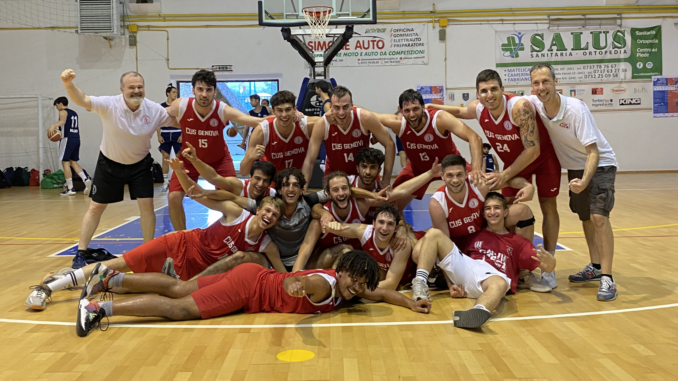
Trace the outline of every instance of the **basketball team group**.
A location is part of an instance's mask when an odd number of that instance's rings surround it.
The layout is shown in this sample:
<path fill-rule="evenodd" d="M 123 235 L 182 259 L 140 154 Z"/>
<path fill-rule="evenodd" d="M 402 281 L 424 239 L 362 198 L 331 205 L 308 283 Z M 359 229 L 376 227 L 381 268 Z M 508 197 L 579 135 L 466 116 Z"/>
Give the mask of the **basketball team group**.
<path fill-rule="evenodd" d="M 428 287 L 449 288 L 450 297 L 476 299 L 474 308 L 452 313 L 454 327 L 479 328 L 489 320 L 503 298 L 521 288 L 547 293 L 558 286 L 555 275 L 559 217 L 556 200 L 561 188 L 561 169 L 567 169 L 570 210 L 582 221 L 591 262 L 569 277 L 570 282 L 601 282 L 596 299 L 609 302 L 617 298 L 617 287 L 612 275 L 613 239 L 609 216 L 614 204 L 616 157 L 583 101 L 559 94 L 554 69 L 544 62 L 531 68 L 532 96 L 505 94 L 499 74 L 491 69 L 481 71 L 476 78 L 477 99 L 462 107 L 425 104 L 421 93 L 410 89 L 399 94 L 397 114 L 380 114 L 353 104 L 350 89 L 320 82 L 314 90 L 325 98 L 320 117 L 307 117 L 297 110 L 295 94 L 282 90 L 270 97 L 271 114 L 259 119 L 215 99 L 218 83 L 213 71 L 199 70 L 192 78 L 193 97 L 176 99 L 176 88 L 167 88 L 168 102 L 161 105 L 145 98 L 144 79 L 137 71 L 122 74 L 119 96 L 88 96 L 73 83 L 76 75 L 70 68 L 60 75 L 70 101 L 102 117 L 103 136 L 89 195 L 92 199 L 83 220 L 75 267 L 48 273 L 29 295 L 25 305 L 34 310 L 44 310 L 55 292 L 82 286 L 77 312 L 76 333 L 83 337 L 101 326 L 102 319 L 116 316 L 162 317 L 171 320 L 209 319 L 237 312 L 328 313 L 359 298 L 396 305 L 427 314 L 433 306 Z M 82 259 L 93 249 L 87 249 L 108 204 L 123 201 L 125 184 L 139 207 L 144 244 L 114 259 L 85 265 Z M 169 215 L 175 231 L 155 238 L 151 138 L 163 127 L 180 128 L 178 155 L 166 160 L 173 171 L 169 183 Z M 403 210 L 413 199 L 422 199 L 432 181 L 444 182 L 429 199 L 431 229 L 416 232 L 403 218 Z M 238 179 L 224 137 L 224 129 L 231 122 L 253 128 L 239 172 L 248 179 Z M 224 216 L 204 229 L 187 230 L 183 201 L 186 196 Z M 543 245 L 533 246 L 535 217 L 524 201 L 533 200 L 535 187 L 542 214 Z M 319 174 L 317 159 L 322 146 L 326 154 L 322 191 L 307 192 L 311 177 Z M 408 161 L 401 172 L 392 180 L 396 150 L 404 150 Z M 140 295 L 127 298 L 97 302 L 97 296 L 132 292 Z M 462 121 L 477 118 L 489 144 Z M 469 145 L 470 161 L 461 156 L 452 137 Z M 216 189 L 203 189 L 196 181 L 201 176 Z M 489 149 L 494 149 L 504 165 L 502 172 Z M 56 108 L 67 109 L 66 97 Z M 412 289 L 411 297 L 398 291 Z M 379 143 L 384 151 L 369 146 Z"/>

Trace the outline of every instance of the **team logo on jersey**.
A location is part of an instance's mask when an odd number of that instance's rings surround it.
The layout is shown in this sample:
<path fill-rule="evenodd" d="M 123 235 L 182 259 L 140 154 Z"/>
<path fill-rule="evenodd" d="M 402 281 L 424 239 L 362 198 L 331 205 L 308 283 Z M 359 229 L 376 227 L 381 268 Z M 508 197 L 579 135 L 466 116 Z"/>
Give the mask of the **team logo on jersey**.
<path fill-rule="evenodd" d="M 512 247 L 508 247 L 507 245 L 507 252 L 508 256 L 512 257 L 512 253 L 513 251 Z"/>
<path fill-rule="evenodd" d="M 477 207 L 479 203 L 477 199 L 474 198 L 469 201 L 469 207 L 474 208 L 476 208 Z"/>
<path fill-rule="evenodd" d="M 571 127 L 568 124 L 563 122 L 564 123 L 560 123 L 559 126 L 566 129 L 568 129 Z"/>
<path fill-rule="evenodd" d="M 505 121 L 504 124 L 504 128 L 509 131 L 512 129 L 512 123 L 509 121 Z"/>
<path fill-rule="evenodd" d="M 426 135 L 425 133 L 424 140 L 427 142 L 432 142 L 434 139 L 433 135 L 429 133 L 427 133 Z"/>
<path fill-rule="evenodd" d="M 209 123 L 211 127 L 217 127 L 219 123 L 217 119 L 213 118 L 212 118 Z"/>
<path fill-rule="evenodd" d="M 150 117 L 148 115 L 144 115 L 143 117 L 142 115 L 141 122 L 144 124 L 149 124 L 150 122 Z"/>
<path fill-rule="evenodd" d="M 352 132 L 352 136 L 355 138 L 359 138 L 361 135 L 361 131 L 357 129 Z"/>
<path fill-rule="evenodd" d="M 474 243 L 474 248 L 477 250 L 481 250 L 482 248 L 483 241 L 478 241 Z"/>
<path fill-rule="evenodd" d="M 294 138 L 294 143 L 297 144 L 302 144 L 303 140 L 304 139 L 300 136 L 298 136 Z"/>

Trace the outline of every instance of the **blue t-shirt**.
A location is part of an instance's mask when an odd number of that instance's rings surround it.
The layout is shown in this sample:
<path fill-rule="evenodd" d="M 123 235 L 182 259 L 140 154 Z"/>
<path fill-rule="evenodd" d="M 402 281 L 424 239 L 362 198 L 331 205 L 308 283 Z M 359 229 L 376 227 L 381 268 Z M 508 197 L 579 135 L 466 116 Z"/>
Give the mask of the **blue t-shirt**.
<path fill-rule="evenodd" d="M 71 140 L 80 139 L 79 131 L 79 127 L 78 114 L 74 111 L 67 108 L 63 110 L 67 112 L 66 121 L 62 128 L 62 138 L 68 138 Z"/>
<path fill-rule="evenodd" d="M 262 110 L 258 113 L 253 110 L 255 109 L 253 109 L 249 111 L 249 115 L 253 116 L 254 117 L 261 118 L 265 117 L 269 115 L 268 109 L 266 107 L 262 106 L 261 109 Z"/>
<path fill-rule="evenodd" d="M 162 128 L 161 126 L 161 131 L 181 131 L 181 129 L 176 127 L 170 126 L 163 126 Z M 161 103 L 161 106 L 165 108 L 169 107 L 170 105 L 169 106 L 166 102 L 162 102 L 164 103 Z"/>
<path fill-rule="evenodd" d="M 495 164 L 493 156 L 490 154 L 484 156 L 486 167 L 486 173 L 488 173 L 493 172 L 495 168 Z"/>

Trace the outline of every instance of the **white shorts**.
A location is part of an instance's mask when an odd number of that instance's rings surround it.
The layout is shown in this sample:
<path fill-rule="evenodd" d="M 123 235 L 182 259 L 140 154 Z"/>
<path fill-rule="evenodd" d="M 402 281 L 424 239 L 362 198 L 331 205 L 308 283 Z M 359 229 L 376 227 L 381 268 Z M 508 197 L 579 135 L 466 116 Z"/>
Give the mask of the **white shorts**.
<path fill-rule="evenodd" d="M 462 254 L 455 245 L 453 250 L 443 260 L 438 263 L 438 266 L 443 269 L 451 281 L 457 285 L 464 287 L 467 293 L 467 297 L 475 299 L 479 297 L 483 292 L 481 284 L 484 280 L 492 276 L 500 276 L 508 283 L 507 291 L 510 289 L 511 281 L 507 276 L 499 271 L 483 260 L 476 260 Z"/>

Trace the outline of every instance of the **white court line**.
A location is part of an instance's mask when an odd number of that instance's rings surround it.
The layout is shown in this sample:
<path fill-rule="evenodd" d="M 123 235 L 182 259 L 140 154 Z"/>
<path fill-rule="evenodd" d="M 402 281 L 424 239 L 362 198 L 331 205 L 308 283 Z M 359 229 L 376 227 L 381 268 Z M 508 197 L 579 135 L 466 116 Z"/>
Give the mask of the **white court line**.
<path fill-rule="evenodd" d="M 141 217 L 137 216 L 135 217 L 129 217 L 134 219 L 130 220 L 126 218 L 126 222 L 124 222 L 99 234 L 91 238 L 93 239 L 90 240 L 96 240 L 96 238 L 105 234 L 124 225 L 129 223 Z M 67 248 L 60 250 L 50 255 L 47 256 L 49 257 L 57 257 L 59 253 L 63 252 L 64 251 L 78 246 L 79 242 L 77 243 L 72 245 L 67 247 Z M 167 206 L 168 205 L 164 205 L 154 210 L 154 212 L 155 212 Z"/>
<path fill-rule="evenodd" d="M 297 324 L 248 325 L 200 325 L 194 324 L 166 325 L 161 323 L 151 324 L 110 324 L 109 327 L 133 328 L 196 329 L 256 329 L 279 328 L 320 328 L 343 327 L 384 326 L 434 325 L 448 324 L 452 324 L 453 320 L 443 320 L 441 321 L 423 321 L 401 322 L 374 322 L 350 323 Z M 609 311 L 601 311 L 565 314 L 518 317 L 511 317 L 491 319 L 489 321 L 497 322 L 504 321 L 535 320 L 602 315 L 671 308 L 678 307 L 678 303 L 669 304 Z M 63 322 L 41 321 L 9 319 L 0 319 L 0 323 L 12 323 L 42 325 L 72 326 L 76 323 L 70 322 Z"/>

